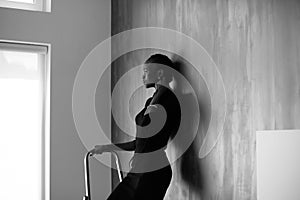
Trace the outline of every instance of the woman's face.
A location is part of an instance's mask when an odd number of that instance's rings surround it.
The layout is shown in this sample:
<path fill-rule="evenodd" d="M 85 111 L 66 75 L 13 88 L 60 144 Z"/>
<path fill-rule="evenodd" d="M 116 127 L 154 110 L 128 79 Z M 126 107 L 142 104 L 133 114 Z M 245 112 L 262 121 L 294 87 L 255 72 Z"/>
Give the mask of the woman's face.
<path fill-rule="evenodd" d="M 146 87 L 146 88 L 153 87 L 154 87 L 157 82 L 159 81 L 158 77 L 158 73 L 156 64 L 152 63 L 146 63 L 148 64 L 144 64 L 143 69 L 143 77 L 142 75 L 143 82 Z"/>

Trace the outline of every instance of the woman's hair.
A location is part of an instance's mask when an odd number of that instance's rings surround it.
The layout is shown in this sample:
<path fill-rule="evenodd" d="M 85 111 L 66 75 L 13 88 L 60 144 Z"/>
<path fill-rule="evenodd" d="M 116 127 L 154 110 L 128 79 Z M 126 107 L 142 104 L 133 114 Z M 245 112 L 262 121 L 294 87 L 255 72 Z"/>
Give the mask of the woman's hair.
<path fill-rule="evenodd" d="M 161 54 L 152 54 L 145 62 L 145 64 L 155 63 L 164 65 L 171 68 L 172 69 L 167 70 L 166 69 L 168 68 L 159 68 L 157 69 L 162 69 L 164 72 L 164 77 L 165 77 L 167 82 L 171 82 L 173 77 L 172 68 L 173 70 L 174 68 L 174 64 L 168 56 Z"/>

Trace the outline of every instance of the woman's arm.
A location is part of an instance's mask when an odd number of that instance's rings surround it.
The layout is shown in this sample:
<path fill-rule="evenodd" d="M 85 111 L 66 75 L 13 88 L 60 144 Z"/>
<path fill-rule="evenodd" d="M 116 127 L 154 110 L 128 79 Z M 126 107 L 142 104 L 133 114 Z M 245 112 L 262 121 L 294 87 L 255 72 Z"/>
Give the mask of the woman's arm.
<path fill-rule="evenodd" d="M 136 140 L 133 140 L 133 141 L 122 143 L 111 144 L 107 146 L 112 146 L 107 148 L 110 148 L 114 150 L 118 150 L 120 149 L 116 148 L 116 146 L 122 149 L 122 150 L 129 151 L 134 151 L 136 147 Z"/>
<path fill-rule="evenodd" d="M 91 149 L 91 154 L 103 154 L 101 153 L 106 152 L 117 151 L 121 149 L 127 151 L 134 151 L 136 146 L 136 140 L 133 140 L 133 141 L 122 143 L 111 144 L 103 145 L 96 145 L 92 151 Z"/>

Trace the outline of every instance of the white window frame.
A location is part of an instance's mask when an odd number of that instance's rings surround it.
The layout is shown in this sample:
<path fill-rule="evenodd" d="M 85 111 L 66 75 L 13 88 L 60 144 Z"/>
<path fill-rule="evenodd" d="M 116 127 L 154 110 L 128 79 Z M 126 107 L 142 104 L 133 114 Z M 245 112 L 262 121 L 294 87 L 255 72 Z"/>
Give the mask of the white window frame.
<path fill-rule="evenodd" d="M 43 200 L 50 200 L 50 74 L 51 70 L 50 68 L 51 48 L 51 44 L 18 41 L 6 40 L 0 40 L 0 50 L 16 51 L 38 53 L 43 54 L 45 59 L 43 60 L 44 64 L 44 68 L 42 70 L 44 80 L 43 83 L 43 94 L 42 119 L 43 117 L 42 124 L 42 141 L 43 147 L 42 152 L 43 150 L 42 163 L 42 190 L 41 192 Z"/>
<path fill-rule="evenodd" d="M 51 12 L 51 0 L 34 0 L 35 3 L 31 4 L 32 3 L 15 2 L 6 0 L 0 0 L 0 7 L 10 8 L 19 9 L 35 11 L 38 11 Z"/>

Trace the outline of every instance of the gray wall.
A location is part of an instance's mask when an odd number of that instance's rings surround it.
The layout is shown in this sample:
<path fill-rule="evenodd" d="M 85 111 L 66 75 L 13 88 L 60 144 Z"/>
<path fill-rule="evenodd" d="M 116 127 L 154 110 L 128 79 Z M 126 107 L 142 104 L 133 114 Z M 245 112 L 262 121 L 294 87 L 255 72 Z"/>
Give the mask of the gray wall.
<path fill-rule="evenodd" d="M 0 39 L 27 41 L 49 43 L 52 45 L 51 67 L 52 68 L 51 75 L 51 200 L 68 200 L 81 199 L 84 192 L 83 157 L 86 150 L 79 139 L 75 129 L 72 114 L 72 91 L 74 79 L 81 63 L 90 50 L 103 40 L 110 36 L 110 18 L 111 2 L 107 0 L 52 0 L 52 13 L 35 12 L 4 8 L 0 8 Z M 110 191 L 110 170 L 96 161 L 91 163 L 93 176 L 94 196 L 98 199 L 103 199 Z"/>
<path fill-rule="evenodd" d="M 205 199 L 224 200 L 248 200 L 256 199 L 256 173 L 255 130 L 299 129 L 300 125 L 300 39 L 300 2 L 296 0 L 226 0 L 112 0 L 112 34 L 138 27 L 164 27 L 180 31 L 192 37 L 205 48 L 215 61 L 223 78 L 227 95 L 227 116 L 224 128 L 224 132 L 218 143 L 208 156 L 200 160 L 196 154 L 191 151 L 187 153 L 181 165 L 175 165 L 173 169 L 173 180 L 165 199 L 176 200 L 188 199 L 193 200 Z M 129 67 L 144 60 L 147 56 L 140 54 L 129 54 L 118 62 L 119 66 Z M 179 44 L 183 53 L 189 54 L 189 47 L 185 44 L 178 40 L 173 42 Z M 124 41 L 117 41 L 112 44 L 113 51 L 118 51 L 118 43 Z M 125 41 L 129 46 L 136 41 Z"/>

